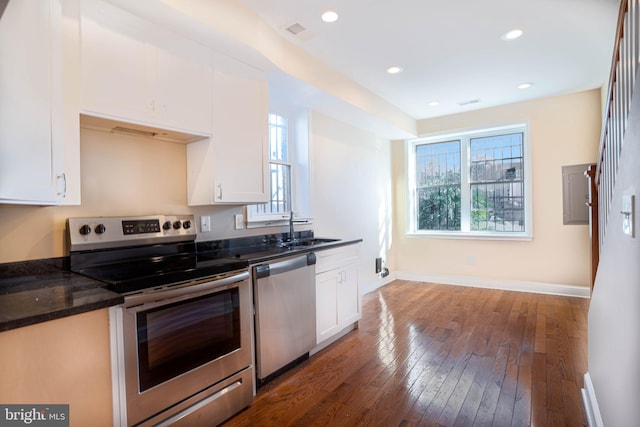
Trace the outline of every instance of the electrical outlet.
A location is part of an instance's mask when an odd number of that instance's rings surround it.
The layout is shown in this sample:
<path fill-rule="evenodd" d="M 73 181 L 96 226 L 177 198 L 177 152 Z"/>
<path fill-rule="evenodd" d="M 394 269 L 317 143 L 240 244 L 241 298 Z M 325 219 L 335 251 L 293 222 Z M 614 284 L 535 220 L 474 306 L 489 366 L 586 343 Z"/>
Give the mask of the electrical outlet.
<path fill-rule="evenodd" d="M 244 227 L 244 218 L 242 214 L 235 214 L 234 218 L 235 222 L 235 228 L 236 230 L 245 228 Z"/>
<path fill-rule="evenodd" d="M 201 220 L 200 225 L 201 232 L 209 232 L 211 231 L 211 227 L 210 216 L 201 216 L 200 219 Z"/>

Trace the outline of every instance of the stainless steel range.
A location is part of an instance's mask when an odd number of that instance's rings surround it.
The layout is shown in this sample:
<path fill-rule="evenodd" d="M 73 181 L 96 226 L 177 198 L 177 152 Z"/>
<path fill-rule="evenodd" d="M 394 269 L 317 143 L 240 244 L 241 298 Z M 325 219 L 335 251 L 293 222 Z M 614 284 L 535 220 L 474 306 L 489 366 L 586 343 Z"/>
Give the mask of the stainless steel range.
<path fill-rule="evenodd" d="M 68 224 L 71 270 L 102 281 L 111 289 L 124 294 L 125 304 L 111 309 L 112 327 L 112 365 L 114 386 L 114 416 L 116 425 L 139 426 L 158 426 L 169 425 L 208 426 L 217 424 L 249 405 L 255 394 L 253 359 L 252 292 L 247 261 L 231 258 L 216 258 L 198 259 L 195 243 L 196 234 L 191 215 L 174 216 L 154 215 L 135 217 L 69 218 Z"/>

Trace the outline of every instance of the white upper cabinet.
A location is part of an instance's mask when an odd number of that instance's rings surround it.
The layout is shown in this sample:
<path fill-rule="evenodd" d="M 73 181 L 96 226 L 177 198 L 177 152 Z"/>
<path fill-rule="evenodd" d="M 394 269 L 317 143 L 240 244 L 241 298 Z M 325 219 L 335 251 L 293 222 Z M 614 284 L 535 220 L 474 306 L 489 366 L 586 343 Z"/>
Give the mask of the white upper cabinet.
<path fill-rule="evenodd" d="M 264 72 L 225 55 L 214 54 L 213 90 L 213 133 L 211 139 L 192 143 L 187 146 L 188 196 L 189 205 L 265 203 L 269 198 L 268 161 L 268 86 Z"/>
<path fill-rule="evenodd" d="M 74 126 L 74 105 L 77 101 L 76 93 L 67 78 L 73 78 L 74 66 L 78 65 L 77 44 L 78 28 L 76 0 L 51 0 L 47 1 L 9 1 L 0 21 L 0 202 L 5 203 L 46 205 L 79 203 L 80 194 L 79 169 L 79 128 Z"/>
<path fill-rule="evenodd" d="M 82 23 L 82 113 L 133 123 L 206 135 L 210 135 L 212 126 L 212 85 L 211 50 L 206 47 L 107 3 L 97 0 L 83 1 Z"/>

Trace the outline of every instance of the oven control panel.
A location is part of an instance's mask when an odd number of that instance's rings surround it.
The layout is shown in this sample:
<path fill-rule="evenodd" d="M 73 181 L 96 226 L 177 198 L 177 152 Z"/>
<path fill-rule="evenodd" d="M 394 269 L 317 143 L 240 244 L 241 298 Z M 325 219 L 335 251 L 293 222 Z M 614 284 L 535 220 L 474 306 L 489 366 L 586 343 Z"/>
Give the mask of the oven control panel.
<path fill-rule="evenodd" d="M 68 218 L 67 227 L 70 246 L 70 251 L 86 250 L 158 243 L 195 240 L 196 234 L 193 215 L 154 215 L 150 216 L 128 217 L 106 217 Z"/>
<path fill-rule="evenodd" d="M 159 219 L 143 219 L 141 220 L 122 220 L 122 230 L 124 235 L 146 234 L 153 233 L 158 233 L 161 231 Z"/>

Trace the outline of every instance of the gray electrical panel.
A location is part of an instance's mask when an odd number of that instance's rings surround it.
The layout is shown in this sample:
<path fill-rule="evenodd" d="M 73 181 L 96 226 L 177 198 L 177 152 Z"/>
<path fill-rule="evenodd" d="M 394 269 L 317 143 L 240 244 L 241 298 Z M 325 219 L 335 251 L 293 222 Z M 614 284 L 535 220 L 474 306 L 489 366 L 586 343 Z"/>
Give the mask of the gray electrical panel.
<path fill-rule="evenodd" d="M 589 224 L 589 208 L 587 204 L 589 201 L 589 181 L 585 173 L 590 164 L 581 164 L 577 165 L 562 166 L 563 205 L 563 224 L 568 225 Z"/>

